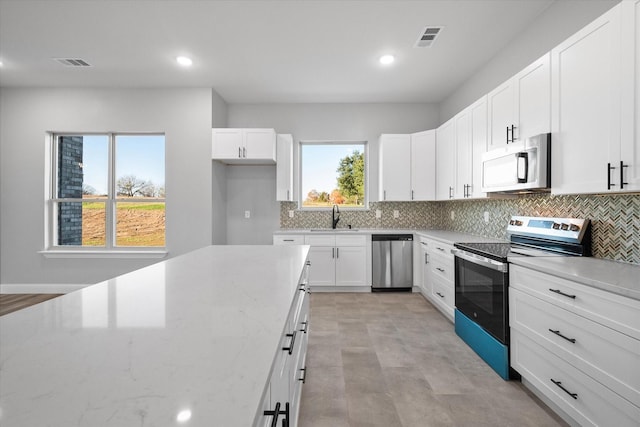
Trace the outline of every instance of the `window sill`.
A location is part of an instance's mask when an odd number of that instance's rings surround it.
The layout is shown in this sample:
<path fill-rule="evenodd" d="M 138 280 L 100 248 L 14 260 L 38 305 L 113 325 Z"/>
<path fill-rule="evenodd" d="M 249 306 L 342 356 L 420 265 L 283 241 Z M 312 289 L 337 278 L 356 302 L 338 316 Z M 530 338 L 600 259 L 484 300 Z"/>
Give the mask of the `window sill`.
<path fill-rule="evenodd" d="M 109 251 L 105 250 L 45 250 L 37 252 L 47 258 L 96 258 L 129 259 L 160 259 L 165 257 L 168 255 L 168 251 L 164 250 L 113 250 Z"/>

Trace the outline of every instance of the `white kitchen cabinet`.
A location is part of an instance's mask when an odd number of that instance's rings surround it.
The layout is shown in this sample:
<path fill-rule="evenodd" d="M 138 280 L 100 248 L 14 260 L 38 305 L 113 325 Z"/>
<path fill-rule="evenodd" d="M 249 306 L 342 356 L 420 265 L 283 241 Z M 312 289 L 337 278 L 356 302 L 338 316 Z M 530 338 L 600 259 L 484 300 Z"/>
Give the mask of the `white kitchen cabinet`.
<path fill-rule="evenodd" d="M 436 150 L 436 145 L 435 129 L 411 134 L 411 148 L 410 159 L 411 181 L 411 189 L 410 200 L 417 201 L 426 201 L 435 200 L 436 162 L 435 154 Z"/>
<path fill-rule="evenodd" d="M 212 131 L 212 158 L 225 163 L 234 164 L 274 164 L 276 160 L 276 134 L 274 129 L 265 129 L 259 128 L 251 129 L 229 128 L 214 128 Z"/>
<path fill-rule="evenodd" d="M 510 268 L 509 320 L 511 331 L 511 364 L 526 381 L 580 425 L 594 425 L 636 426 L 640 417 L 640 370 L 631 368 L 640 365 L 640 301 L 615 294 L 576 282 L 513 264 Z"/>
<path fill-rule="evenodd" d="M 455 182 L 455 120 L 451 119 L 442 125 L 436 130 L 436 200 L 448 200 L 454 198 Z"/>
<path fill-rule="evenodd" d="M 454 256 L 451 252 L 453 245 L 434 239 L 423 236 L 418 237 L 422 248 L 422 261 L 423 267 L 421 289 L 422 294 L 440 311 L 452 322 L 454 321 L 455 295 L 454 274 Z"/>
<path fill-rule="evenodd" d="M 551 51 L 552 77 L 552 194 L 600 193 L 620 190 L 620 160 L 629 163 L 632 159 L 621 159 L 621 91 L 623 87 L 621 28 L 621 5 L 619 4 L 570 37 Z"/>
<path fill-rule="evenodd" d="M 379 201 L 407 201 L 411 199 L 411 170 L 410 166 L 411 150 L 411 136 L 408 134 L 384 134 L 380 136 L 379 145 Z"/>
<path fill-rule="evenodd" d="M 435 129 L 411 134 L 382 134 L 380 139 L 379 176 L 379 201 L 423 201 L 435 199 L 435 173 L 436 169 L 435 156 Z"/>
<path fill-rule="evenodd" d="M 481 191 L 482 185 L 482 156 L 487 150 L 488 127 L 487 116 L 487 97 L 484 96 L 469 107 L 471 119 L 471 151 L 472 155 L 471 164 L 471 181 L 466 188 L 466 198 L 486 198 L 488 194 Z M 458 189 L 462 181 L 457 181 Z M 462 182 L 464 196 L 464 182 Z"/>
<path fill-rule="evenodd" d="M 511 142 L 524 139 L 538 134 L 550 132 L 551 102 L 551 71 L 550 54 L 547 53 L 488 94 L 488 113 L 489 135 L 488 150 L 502 147 Z"/>
<path fill-rule="evenodd" d="M 304 245 L 304 235 L 300 234 L 277 234 L 273 236 L 273 245 Z"/>
<path fill-rule="evenodd" d="M 622 182 L 626 182 L 622 190 L 640 191 L 640 0 L 626 0 L 621 4 L 622 10 L 622 55 L 623 65 L 622 87 L 621 150 L 620 160 L 625 164 L 622 169 L 623 177 Z"/>
<path fill-rule="evenodd" d="M 471 129 L 472 123 L 472 112 L 470 108 L 466 108 L 454 117 L 455 129 L 455 149 L 454 164 L 450 166 L 453 167 L 455 172 L 455 187 L 453 193 L 453 198 L 458 199 L 467 198 L 467 189 L 472 185 L 473 163 L 473 158 L 472 133 Z"/>
<path fill-rule="evenodd" d="M 276 201 L 295 201 L 293 186 L 293 137 L 289 134 L 278 134 L 276 137 L 276 144 L 277 148 L 276 153 L 277 158 L 276 163 Z"/>
<path fill-rule="evenodd" d="M 421 279 L 419 282 L 420 286 L 420 291 L 424 297 L 430 299 L 431 297 L 433 286 L 432 284 L 433 280 L 431 276 L 431 267 L 429 263 L 429 243 L 430 245 L 429 239 L 422 236 L 418 238 L 419 242 L 419 250 L 420 256 L 419 260 Z"/>
<path fill-rule="evenodd" d="M 345 287 L 357 287 L 370 286 L 367 274 L 368 263 L 367 258 L 367 237 L 363 235 L 343 235 L 337 234 L 311 234 L 305 235 L 305 244 L 311 245 L 309 257 L 311 264 L 309 272 L 309 282 L 311 286 L 318 287 L 332 286 Z"/>

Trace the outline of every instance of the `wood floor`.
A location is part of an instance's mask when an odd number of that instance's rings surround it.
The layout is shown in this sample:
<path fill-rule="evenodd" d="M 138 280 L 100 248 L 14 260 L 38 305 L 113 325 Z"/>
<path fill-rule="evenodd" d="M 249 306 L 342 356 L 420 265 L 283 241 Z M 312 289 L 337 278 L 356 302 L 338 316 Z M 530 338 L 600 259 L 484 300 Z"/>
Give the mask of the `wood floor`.
<path fill-rule="evenodd" d="M 0 294 L 0 316 L 5 315 L 10 313 L 27 307 L 62 295 L 63 294 Z"/>

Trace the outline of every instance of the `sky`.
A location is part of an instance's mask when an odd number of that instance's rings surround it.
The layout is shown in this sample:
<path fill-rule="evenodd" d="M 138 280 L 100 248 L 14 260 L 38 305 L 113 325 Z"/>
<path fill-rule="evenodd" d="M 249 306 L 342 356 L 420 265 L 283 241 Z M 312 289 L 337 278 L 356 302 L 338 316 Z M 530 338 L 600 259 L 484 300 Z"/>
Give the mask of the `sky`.
<path fill-rule="evenodd" d="M 164 186 L 165 182 L 164 175 L 165 160 L 164 135 L 116 135 L 116 180 L 120 177 L 126 175 L 134 175 L 138 178 L 148 181 L 152 181 L 156 186 Z M 85 135 L 83 139 L 83 162 L 84 184 L 89 185 L 96 189 L 96 194 L 107 194 L 108 166 L 108 137 L 104 135 Z"/>
<path fill-rule="evenodd" d="M 302 198 L 305 199 L 308 193 L 313 189 L 317 190 L 319 193 L 323 191 L 328 193 L 337 188 L 337 170 L 340 159 L 352 154 L 356 150 L 362 153 L 365 150 L 363 144 L 343 144 L 331 143 L 329 144 L 302 144 L 301 148 L 302 192 Z"/>

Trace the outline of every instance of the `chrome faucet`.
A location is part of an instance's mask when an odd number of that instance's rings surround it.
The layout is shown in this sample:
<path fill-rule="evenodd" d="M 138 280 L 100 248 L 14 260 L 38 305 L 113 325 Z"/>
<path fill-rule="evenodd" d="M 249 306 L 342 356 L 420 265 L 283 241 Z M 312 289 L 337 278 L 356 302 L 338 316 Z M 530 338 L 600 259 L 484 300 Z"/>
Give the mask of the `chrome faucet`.
<path fill-rule="evenodd" d="M 338 221 L 339 221 L 340 217 L 340 212 L 338 206 L 339 205 L 334 204 L 332 210 L 332 228 L 335 229 L 336 229 Z"/>

